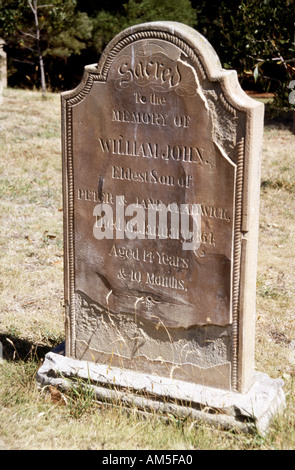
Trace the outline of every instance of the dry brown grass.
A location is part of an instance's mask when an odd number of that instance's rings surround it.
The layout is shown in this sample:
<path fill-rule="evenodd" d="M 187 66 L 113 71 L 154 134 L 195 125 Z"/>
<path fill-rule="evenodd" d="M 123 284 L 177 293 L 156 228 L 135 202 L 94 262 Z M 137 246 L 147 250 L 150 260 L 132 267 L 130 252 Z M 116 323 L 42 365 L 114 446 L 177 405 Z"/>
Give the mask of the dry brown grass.
<path fill-rule="evenodd" d="M 1 218 L 0 253 L 1 257 L 1 330 L 16 336 L 20 335 L 33 343 L 44 343 L 48 338 L 63 335 L 62 303 L 63 293 L 62 287 L 63 283 L 62 217 L 60 135 L 59 95 L 50 95 L 46 101 L 42 101 L 38 93 L 7 90 L 3 103 L 0 109 L 1 147 L 0 174 Z"/>
<path fill-rule="evenodd" d="M 295 137 L 287 128 L 265 128 L 262 168 L 262 184 L 260 214 L 260 232 L 257 295 L 257 364 L 259 368 L 266 369 L 271 376 L 287 375 L 287 378 L 295 373 L 295 276 L 295 203 L 295 168 L 294 164 L 295 148 Z"/>
<path fill-rule="evenodd" d="M 1 233 L 0 238 L 0 340 L 3 344 L 7 360 L 0 363 L 0 449 L 244 449 L 291 449 L 295 447 L 295 396 L 294 385 L 295 363 L 295 284 L 294 263 L 295 257 L 294 238 L 295 216 L 294 208 L 295 190 L 295 166 L 293 161 L 295 153 L 295 136 L 285 127 L 266 127 L 263 152 L 259 255 L 257 293 L 256 368 L 275 378 L 284 378 L 287 401 L 287 410 L 284 417 L 279 417 L 271 427 L 269 435 L 263 438 L 257 434 L 247 436 L 218 430 L 207 425 L 197 426 L 192 421 L 171 419 L 166 425 L 154 415 L 148 420 L 132 414 L 127 417 L 121 410 L 95 406 L 83 395 L 75 402 L 68 397 L 63 398 L 53 389 L 49 395 L 40 394 L 36 387 L 35 374 L 39 362 L 45 351 L 61 341 L 64 335 L 63 300 L 62 215 L 60 128 L 60 110 L 59 95 L 50 94 L 45 102 L 39 93 L 7 89 L 0 110 L 0 147 L 1 151 L 0 180 Z"/>

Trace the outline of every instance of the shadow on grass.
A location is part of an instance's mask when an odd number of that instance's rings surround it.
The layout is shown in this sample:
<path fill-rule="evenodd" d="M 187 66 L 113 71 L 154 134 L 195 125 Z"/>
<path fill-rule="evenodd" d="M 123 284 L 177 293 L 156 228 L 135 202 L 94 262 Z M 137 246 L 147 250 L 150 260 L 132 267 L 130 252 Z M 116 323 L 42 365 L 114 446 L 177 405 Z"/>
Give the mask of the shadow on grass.
<path fill-rule="evenodd" d="M 295 133 L 295 107 L 294 110 L 284 111 L 279 112 L 275 115 L 274 116 L 270 110 L 268 105 L 266 105 L 265 110 L 264 125 L 270 127 L 280 129 L 287 129 L 291 131 L 293 133 Z"/>
<path fill-rule="evenodd" d="M 0 334 L 0 353 L 3 359 L 9 361 L 25 361 L 40 360 L 44 359 L 45 355 L 49 352 L 58 347 L 59 344 L 53 343 L 49 345 L 43 345 L 37 344 L 28 340 L 24 339 L 8 334 Z M 59 348 L 60 349 L 64 346 L 61 344 Z"/>

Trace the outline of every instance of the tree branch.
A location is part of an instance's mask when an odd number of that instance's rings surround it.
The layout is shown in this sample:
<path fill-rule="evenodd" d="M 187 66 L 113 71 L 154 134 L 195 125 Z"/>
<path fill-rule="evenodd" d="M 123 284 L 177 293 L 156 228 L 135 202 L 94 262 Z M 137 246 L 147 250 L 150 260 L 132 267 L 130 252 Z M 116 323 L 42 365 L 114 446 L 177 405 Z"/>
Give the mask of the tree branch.
<path fill-rule="evenodd" d="M 274 48 L 277 53 L 279 59 L 282 62 L 287 74 L 289 78 L 292 78 L 292 75 L 291 75 L 286 62 L 282 56 L 280 52 L 275 43 L 275 41 L 270 38 L 269 39 Z"/>
<path fill-rule="evenodd" d="M 13 62 L 22 63 L 28 64 L 34 66 L 35 64 L 36 63 L 28 60 L 22 60 L 14 58 L 13 59 L 12 58 Z"/>
<path fill-rule="evenodd" d="M 55 6 L 53 4 L 50 4 L 46 5 L 40 5 L 38 6 L 37 4 L 36 8 L 39 9 L 40 8 L 51 7 Z"/>
<path fill-rule="evenodd" d="M 36 35 L 35 35 L 28 33 L 25 32 L 19 29 L 18 30 L 22 35 L 30 37 L 34 39 L 35 40 L 37 39 Z"/>
<path fill-rule="evenodd" d="M 28 3 L 31 9 L 35 16 L 37 10 L 37 6 L 35 2 L 35 4 L 34 7 L 31 0 L 28 0 Z M 35 10 L 34 8 L 35 6 Z"/>
<path fill-rule="evenodd" d="M 44 68 L 43 57 L 40 42 L 40 31 L 38 13 L 38 0 L 28 0 L 28 3 L 34 15 L 35 20 L 36 36 L 36 40 L 38 52 L 41 80 L 42 93 L 44 97 L 45 95 L 46 89 L 46 85 Z"/>

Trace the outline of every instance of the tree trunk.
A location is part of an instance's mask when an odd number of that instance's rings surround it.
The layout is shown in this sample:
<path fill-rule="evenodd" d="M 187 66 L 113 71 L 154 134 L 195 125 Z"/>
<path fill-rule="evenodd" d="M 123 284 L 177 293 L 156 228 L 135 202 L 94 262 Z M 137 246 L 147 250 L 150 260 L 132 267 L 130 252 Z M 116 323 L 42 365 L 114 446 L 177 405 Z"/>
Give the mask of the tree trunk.
<path fill-rule="evenodd" d="M 38 53 L 39 60 L 40 76 L 41 80 L 42 96 L 45 97 L 46 91 L 46 84 L 44 66 L 43 58 L 40 43 L 40 32 L 38 16 L 38 0 L 32 0 L 34 1 L 28 0 L 29 5 L 34 15 L 35 21 L 36 33 L 36 37 Z"/>
<path fill-rule="evenodd" d="M 39 46 L 39 64 L 40 70 L 41 80 L 42 96 L 45 97 L 46 92 L 46 88 L 45 73 L 44 68 L 43 57 Z"/>

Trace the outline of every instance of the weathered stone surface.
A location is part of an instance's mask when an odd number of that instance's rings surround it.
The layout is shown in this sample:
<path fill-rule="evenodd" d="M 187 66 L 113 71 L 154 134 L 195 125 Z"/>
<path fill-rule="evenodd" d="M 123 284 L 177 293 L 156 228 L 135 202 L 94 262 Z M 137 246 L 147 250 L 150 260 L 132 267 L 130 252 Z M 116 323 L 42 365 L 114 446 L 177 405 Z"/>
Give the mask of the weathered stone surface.
<path fill-rule="evenodd" d="M 67 306 L 66 354 L 78 359 L 85 359 L 229 390 L 246 391 L 253 383 L 256 267 L 260 162 L 263 119 L 263 105 L 252 100 L 241 90 L 235 72 L 222 70 L 218 57 L 208 42 L 198 32 L 177 23 L 157 22 L 132 27 L 118 35 L 107 47 L 98 65 L 86 66 L 83 81 L 76 89 L 62 94 L 65 231 L 65 298 Z M 191 242 L 187 235 L 196 220 L 200 222 L 197 238 L 187 251 L 184 244 Z M 149 204 L 160 209 L 155 227 L 148 218 Z M 161 216 L 168 210 L 167 231 L 163 234 Z M 177 237 L 174 223 L 176 218 L 180 232 Z M 181 225 L 187 214 L 187 228 Z M 130 220 L 137 223 L 132 229 Z"/>
<path fill-rule="evenodd" d="M 72 359 L 56 353 L 52 352 L 46 355 L 44 363 L 37 373 L 37 380 L 40 387 L 51 385 L 67 390 L 73 385 L 72 378 L 78 378 L 85 381 L 85 386 L 92 387 L 98 400 L 116 405 L 136 408 L 140 411 L 156 411 L 162 414 L 170 414 L 181 417 L 190 416 L 198 421 L 203 421 L 228 429 L 238 428 L 245 432 L 249 432 L 254 429 L 263 434 L 267 433 L 272 419 L 285 408 L 285 398 L 282 388 L 283 382 L 279 379 L 270 379 L 266 374 L 255 373 L 253 385 L 246 394 L 237 393 L 172 379 L 105 365 Z M 116 384 L 116 389 L 112 390 L 108 385 Z"/>

